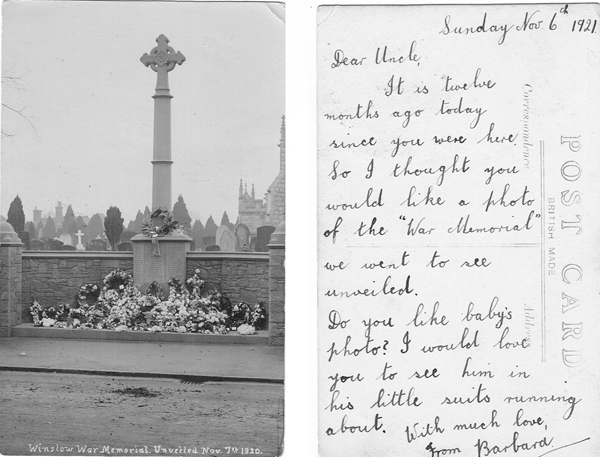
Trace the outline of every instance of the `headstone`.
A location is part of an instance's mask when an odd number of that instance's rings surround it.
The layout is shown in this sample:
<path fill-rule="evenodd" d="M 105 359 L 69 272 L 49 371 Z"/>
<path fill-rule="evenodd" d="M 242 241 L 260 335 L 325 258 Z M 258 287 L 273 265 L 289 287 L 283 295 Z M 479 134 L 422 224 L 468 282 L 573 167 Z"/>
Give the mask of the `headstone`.
<path fill-rule="evenodd" d="M 255 248 L 255 252 L 269 252 L 268 246 L 272 234 L 275 230 L 275 226 L 262 226 L 257 228 L 257 236 Z"/>
<path fill-rule="evenodd" d="M 250 244 L 250 230 L 245 224 L 241 223 L 235 227 L 236 245 L 235 247 L 236 251 L 242 251 L 249 250 Z"/>
<path fill-rule="evenodd" d="M 120 251 L 133 251 L 133 248 L 132 243 L 128 241 L 129 242 L 125 242 L 121 243 L 117 246 L 117 250 Z"/>
<path fill-rule="evenodd" d="M 23 232 L 18 232 L 18 236 L 21 240 L 23 244 L 23 245 L 22 249 L 29 250 L 30 248 L 30 239 L 28 230 Z"/>
<path fill-rule="evenodd" d="M 43 250 L 44 246 L 44 242 L 38 239 L 35 239 L 30 241 L 30 250 Z"/>
<path fill-rule="evenodd" d="M 69 245 L 72 246 L 73 244 L 71 235 L 67 233 L 63 233 L 59 236 L 59 240 L 65 245 Z"/>
<path fill-rule="evenodd" d="M 229 226 L 225 225 L 221 225 L 217 230 L 216 235 L 216 239 L 221 251 L 231 252 L 235 251 L 235 236 L 233 230 Z"/>
<path fill-rule="evenodd" d="M 48 239 L 48 244 L 49 250 L 60 250 L 64 243 L 62 241 L 55 239 L 50 239 L 49 241 Z"/>
<path fill-rule="evenodd" d="M 106 251 L 107 243 L 107 242 L 101 239 L 95 239 L 86 243 L 85 250 L 88 251 Z"/>
<path fill-rule="evenodd" d="M 203 236 L 202 238 L 202 242 L 203 246 L 207 247 L 208 246 L 215 245 L 216 243 L 216 237 L 214 236 Z"/>
<path fill-rule="evenodd" d="M 82 243 L 82 238 L 84 234 L 80 229 L 75 233 L 75 234 L 77 238 L 77 244 L 76 246 L 77 250 L 84 250 L 85 248 L 83 244 Z"/>
<path fill-rule="evenodd" d="M 132 231 L 125 231 L 121 234 L 121 238 L 120 236 L 121 243 L 125 243 L 130 241 L 131 239 L 132 238 L 137 235 L 137 233 Z"/>
<path fill-rule="evenodd" d="M 60 250 L 65 251 L 76 251 L 76 247 L 75 246 L 67 245 L 66 244 L 62 246 L 61 245 Z"/>
<path fill-rule="evenodd" d="M 205 248 L 205 251 L 219 251 L 221 250 L 219 246 L 217 245 L 210 245 Z"/>

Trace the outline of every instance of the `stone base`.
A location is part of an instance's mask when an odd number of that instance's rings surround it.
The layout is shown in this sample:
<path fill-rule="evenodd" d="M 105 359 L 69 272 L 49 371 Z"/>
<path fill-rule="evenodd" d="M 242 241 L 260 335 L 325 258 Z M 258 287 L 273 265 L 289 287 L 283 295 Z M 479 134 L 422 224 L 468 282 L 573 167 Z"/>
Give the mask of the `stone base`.
<path fill-rule="evenodd" d="M 152 342 L 167 342 L 197 344 L 231 344 L 254 345 L 268 345 L 269 337 L 267 331 L 259 331 L 253 335 L 241 335 L 234 331 L 227 334 L 174 333 L 168 332 L 147 332 L 139 331 L 117 332 L 113 330 L 83 329 L 72 329 L 37 327 L 32 324 L 21 324 L 12 329 L 12 337 L 33 338 L 83 339 L 100 340 L 110 340 Z"/>
<path fill-rule="evenodd" d="M 143 293 L 152 282 L 156 281 L 162 287 L 164 292 L 168 294 L 168 281 L 173 278 L 179 279 L 183 283 L 186 279 L 186 254 L 190 249 L 192 239 L 186 235 L 176 233 L 171 235 L 158 238 L 156 244 L 152 239 L 142 235 L 136 235 L 131 240 L 134 255 L 133 268 L 134 283 Z"/>

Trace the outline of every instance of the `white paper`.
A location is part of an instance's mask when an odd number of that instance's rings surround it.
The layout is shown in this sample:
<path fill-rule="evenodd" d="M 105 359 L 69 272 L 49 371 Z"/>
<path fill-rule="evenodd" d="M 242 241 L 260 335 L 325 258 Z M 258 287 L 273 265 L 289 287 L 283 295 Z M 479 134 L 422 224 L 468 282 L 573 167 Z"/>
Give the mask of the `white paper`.
<path fill-rule="evenodd" d="M 318 71 L 319 393 L 319 447 L 322 456 L 369 455 L 426 456 L 457 455 L 592 456 L 600 454 L 598 438 L 598 232 L 600 117 L 600 18 L 598 5 L 321 6 L 318 15 Z"/>

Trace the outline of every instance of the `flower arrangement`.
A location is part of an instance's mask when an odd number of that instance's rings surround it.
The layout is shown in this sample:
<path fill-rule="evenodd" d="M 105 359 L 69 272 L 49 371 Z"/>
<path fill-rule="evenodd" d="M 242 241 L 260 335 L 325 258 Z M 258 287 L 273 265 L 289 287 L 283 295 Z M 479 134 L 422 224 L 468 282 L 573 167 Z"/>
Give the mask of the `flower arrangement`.
<path fill-rule="evenodd" d="M 248 324 L 256 328 L 263 328 L 266 323 L 266 308 L 262 302 L 252 305 L 242 302 L 231 307 L 231 327 L 239 327 L 244 324 Z"/>
<path fill-rule="evenodd" d="M 133 276 L 126 271 L 118 268 L 113 270 L 104 278 L 103 283 L 103 291 L 112 290 L 117 290 L 120 292 L 124 291 L 126 287 L 130 285 L 133 281 Z"/>
<path fill-rule="evenodd" d="M 247 324 L 243 324 L 239 326 L 237 330 L 240 335 L 251 335 L 255 333 L 255 328 L 251 325 Z"/>
<path fill-rule="evenodd" d="M 91 299 L 96 300 L 100 294 L 101 288 L 97 285 L 89 283 L 90 284 L 85 284 L 81 286 L 79 290 L 76 298 L 79 300 L 84 300 Z"/>
<path fill-rule="evenodd" d="M 175 294 L 179 296 L 183 295 L 185 290 L 184 286 L 179 279 L 173 278 L 168 281 L 168 282 L 170 293 L 171 294 Z"/>
<path fill-rule="evenodd" d="M 32 316 L 34 324 L 38 325 L 51 326 L 46 324 L 51 320 L 56 321 L 60 319 L 64 319 L 68 316 L 69 310 L 69 305 L 65 305 L 63 304 L 59 305 L 58 309 L 51 307 L 45 309 L 35 300 L 30 308 L 30 313 Z"/>
<path fill-rule="evenodd" d="M 56 309 L 52 307 L 44 309 L 36 300 L 30 308 L 35 325 L 40 326 L 91 329 L 109 329 L 121 332 L 126 331 L 173 332 L 182 333 L 226 333 L 231 329 L 237 329 L 240 334 L 251 334 L 266 322 L 266 311 L 262 303 L 253 306 L 243 302 L 233 307 L 228 298 L 217 291 L 208 289 L 200 276 L 200 270 L 196 269 L 191 277 L 184 282 L 174 278 L 169 281 L 170 289 L 166 300 L 159 284 L 155 282 L 149 285 L 144 294 L 134 285 L 132 276 L 124 270 L 115 269 L 104 278 L 102 287 L 92 284 L 84 284 L 79 288 L 76 306 L 61 305 Z"/>
<path fill-rule="evenodd" d="M 152 213 L 149 220 L 144 220 L 141 227 L 142 234 L 148 237 L 160 237 L 170 235 L 177 227 L 178 221 L 173 220 L 173 216 L 169 211 L 159 208 Z M 163 218 L 163 222 L 162 226 L 154 226 L 152 222 L 158 218 Z"/>
<path fill-rule="evenodd" d="M 164 300 L 164 293 L 162 289 L 162 288 L 157 281 L 153 281 L 147 288 L 146 291 L 146 295 L 150 295 L 157 298 L 160 302 Z"/>
<path fill-rule="evenodd" d="M 194 272 L 194 275 L 186 281 L 186 287 L 190 295 L 196 296 L 200 294 L 203 289 L 205 285 L 205 281 L 201 279 L 200 274 L 200 269 L 196 268 Z"/>

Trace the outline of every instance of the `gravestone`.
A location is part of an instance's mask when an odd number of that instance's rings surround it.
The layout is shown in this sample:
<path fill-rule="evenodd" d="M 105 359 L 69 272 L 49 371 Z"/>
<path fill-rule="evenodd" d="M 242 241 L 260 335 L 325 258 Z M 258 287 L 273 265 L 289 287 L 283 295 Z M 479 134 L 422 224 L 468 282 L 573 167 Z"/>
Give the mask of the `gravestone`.
<path fill-rule="evenodd" d="M 133 247 L 132 243 L 128 241 L 129 242 L 123 242 L 118 245 L 117 248 L 118 251 L 133 251 Z"/>
<path fill-rule="evenodd" d="M 62 246 L 61 245 L 60 250 L 65 251 L 76 251 L 76 247 L 74 246 L 68 245 L 66 244 Z"/>
<path fill-rule="evenodd" d="M 207 247 L 208 246 L 215 245 L 216 243 L 216 237 L 214 236 L 203 236 L 202 238 L 202 242 L 203 246 Z"/>
<path fill-rule="evenodd" d="M 107 246 L 107 242 L 103 240 L 99 239 L 95 239 L 86 243 L 85 250 L 88 251 L 106 251 Z"/>
<path fill-rule="evenodd" d="M 216 239 L 221 251 L 231 252 L 235 251 L 235 236 L 233 230 L 229 226 L 225 225 L 221 225 L 217 230 L 216 235 Z"/>
<path fill-rule="evenodd" d="M 44 242 L 38 239 L 35 239 L 30 241 L 30 250 L 43 250 L 44 246 Z"/>
<path fill-rule="evenodd" d="M 55 239 L 49 239 L 48 242 L 48 246 L 49 250 L 60 250 L 64 243 L 62 241 Z"/>
<path fill-rule="evenodd" d="M 84 250 L 85 248 L 83 244 L 82 243 L 82 238 L 84 235 L 84 233 L 79 229 L 75 235 L 77 238 L 77 244 L 76 246 L 77 250 Z"/>
<path fill-rule="evenodd" d="M 72 246 L 73 244 L 71 235 L 67 233 L 62 233 L 59 237 L 58 239 L 65 245 L 69 245 Z"/>
<path fill-rule="evenodd" d="M 275 230 L 275 226 L 262 226 L 257 228 L 257 236 L 255 248 L 255 252 L 269 252 L 268 246 L 272 234 Z"/>
<path fill-rule="evenodd" d="M 236 251 L 245 251 L 250 250 L 250 230 L 245 224 L 241 223 L 235 227 L 236 246 L 235 247 Z"/>
<path fill-rule="evenodd" d="M 210 245 L 205 248 L 205 251 L 221 251 L 220 247 L 217 245 Z"/>

